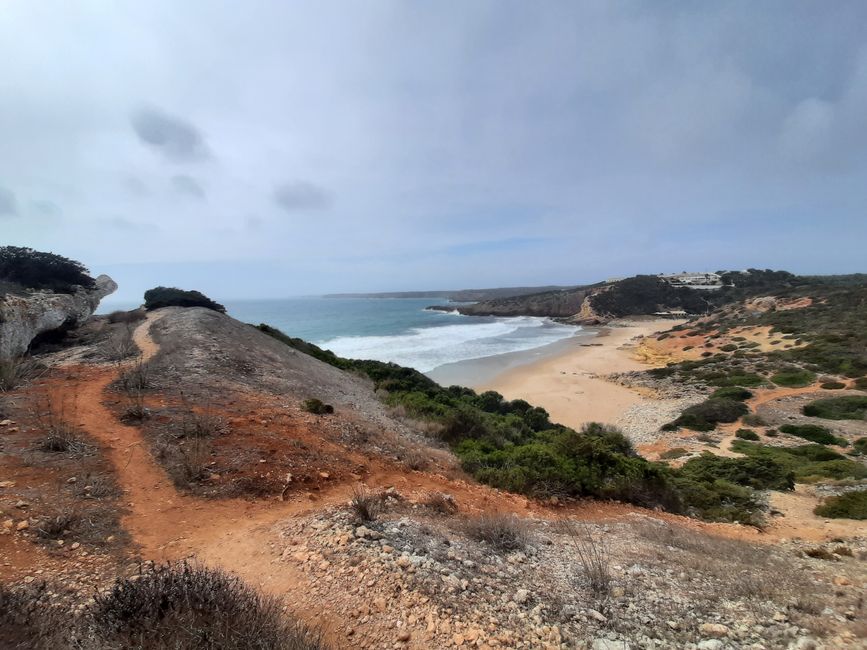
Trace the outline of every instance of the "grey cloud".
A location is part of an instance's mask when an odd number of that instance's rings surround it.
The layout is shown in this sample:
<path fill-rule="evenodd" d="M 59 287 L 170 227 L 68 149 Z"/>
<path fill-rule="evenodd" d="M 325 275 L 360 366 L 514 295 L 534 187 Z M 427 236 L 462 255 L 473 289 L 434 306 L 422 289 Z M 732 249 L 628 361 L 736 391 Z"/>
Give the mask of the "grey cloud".
<path fill-rule="evenodd" d="M 172 189 L 177 193 L 201 200 L 205 200 L 206 196 L 205 191 L 199 182 L 193 177 L 186 175 L 175 175 L 171 180 Z"/>
<path fill-rule="evenodd" d="M 197 127 L 182 119 L 152 108 L 142 108 L 135 112 L 131 119 L 132 126 L 139 139 L 144 143 L 158 151 L 166 158 L 175 162 L 187 162 L 203 160 L 211 156 L 203 136 Z"/>
<path fill-rule="evenodd" d="M 303 181 L 294 181 L 282 184 L 275 189 L 273 197 L 275 203 L 285 211 L 290 212 L 325 209 L 330 206 L 331 202 L 330 194 L 322 188 L 313 184 Z"/>
<path fill-rule="evenodd" d="M 13 217 L 18 215 L 18 209 L 16 197 L 10 190 L 0 187 L 0 218 L 7 217 Z"/>
<path fill-rule="evenodd" d="M 144 181 L 134 176 L 130 176 L 123 180 L 123 187 L 131 194 L 137 197 L 146 197 L 151 195 L 150 189 Z"/>
<path fill-rule="evenodd" d="M 43 217 L 55 217 L 60 215 L 62 211 L 59 205 L 52 201 L 48 200 L 36 200 L 31 202 L 31 205 L 34 211 L 39 215 Z"/>

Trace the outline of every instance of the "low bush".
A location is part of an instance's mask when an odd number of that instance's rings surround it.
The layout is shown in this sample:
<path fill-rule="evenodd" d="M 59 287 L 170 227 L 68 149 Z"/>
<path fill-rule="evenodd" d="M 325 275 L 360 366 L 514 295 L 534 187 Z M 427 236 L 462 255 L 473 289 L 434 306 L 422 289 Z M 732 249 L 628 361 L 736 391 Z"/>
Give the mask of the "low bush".
<path fill-rule="evenodd" d="M 14 390 L 32 379 L 38 375 L 42 369 L 41 365 L 27 358 L 13 358 L 11 359 L 0 359 L 0 393 Z"/>
<path fill-rule="evenodd" d="M 829 381 L 821 383 L 820 388 L 827 390 L 837 390 L 844 389 L 847 385 L 843 383 L 838 381 Z"/>
<path fill-rule="evenodd" d="M 753 393 L 745 388 L 737 386 L 721 387 L 713 392 L 710 399 L 729 399 L 737 401 L 744 401 L 753 397 Z"/>
<path fill-rule="evenodd" d="M 691 459 L 683 465 L 682 472 L 685 476 L 707 483 L 723 480 L 741 486 L 762 490 L 792 490 L 794 486 L 794 473 L 777 461 L 768 457 L 729 458 L 717 456 L 705 451 L 699 457 Z"/>
<path fill-rule="evenodd" d="M 813 383 L 816 379 L 816 375 L 812 372 L 801 369 L 793 369 L 775 373 L 770 379 L 775 385 L 786 387 L 804 387 Z"/>
<path fill-rule="evenodd" d="M 838 496 L 833 496 L 828 498 L 820 505 L 814 509 L 815 514 L 822 517 L 833 518 L 843 518 L 861 520 L 867 519 L 867 490 L 856 491 L 848 492 Z"/>
<path fill-rule="evenodd" d="M 858 455 L 867 455 L 867 437 L 861 437 L 854 441 L 852 447 L 853 447 L 852 451 Z"/>
<path fill-rule="evenodd" d="M 97 647 L 118 648 L 147 648 L 151 650 L 210 649 L 231 650 L 321 650 L 325 648 L 320 636 L 282 613 L 279 601 L 264 595 L 222 570 L 182 563 L 156 566 L 144 572 L 137 580 L 118 579 L 110 591 L 96 594 L 88 615 L 92 640 L 97 642 Z"/>
<path fill-rule="evenodd" d="M 222 313 L 226 311 L 224 306 L 215 302 L 200 292 L 193 290 L 185 290 L 160 286 L 146 291 L 144 295 L 145 302 L 144 307 L 148 311 L 164 307 L 174 306 L 185 307 L 202 307 Z"/>
<path fill-rule="evenodd" d="M 510 514 L 495 513 L 493 514 L 484 514 L 468 518 L 464 521 L 463 530 L 467 536 L 477 541 L 485 543 L 498 551 L 505 552 L 520 550 L 526 547 L 529 542 L 529 530 L 525 521 L 514 515 Z"/>
<path fill-rule="evenodd" d="M 662 460 L 671 460 L 680 458 L 688 454 L 688 452 L 686 449 L 679 447 L 674 447 L 663 452 L 658 456 Z"/>
<path fill-rule="evenodd" d="M 12 650 L 55 650 L 69 647 L 69 634 L 68 613 L 51 604 L 48 589 L 44 584 L 22 588 L 12 588 L 0 583 L 0 648 Z"/>
<path fill-rule="evenodd" d="M 740 428 L 735 432 L 735 436 L 740 439 L 756 441 L 760 439 L 757 433 L 750 429 Z"/>
<path fill-rule="evenodd" d="M 839 420 L 863 420 L 867 414 L 867 396 L 846 396 L 816 400 L 804 406 L 803 411 L 804 415 L 826 419 Z"/>
<path fill-rule="evenodd" d="M 725 398 L 712 398 L 700 403 L 686 408 L 676 420 L 664 426 L 662 430 L 674 430 L 680 427 L 686 428 L 696 431 L 710 431 L 716 428 L 717 424 L 734 422 L 748 412 L 747 406 L 741 402 Z"/>
<path fill-rule="evenodd" d="M 763 376 L 753 373 L 732 373 L 710 379 L 708 383 L 718 386 L 728 386 L 757 387 L 763 385 L 766 381 Z"/>
<path fill-rule="evenodd" d="M 827 428 L 817 425 L 808 424 L 802 425 L 787 424 L 778 428 L 780 432 L 795 436 L 813 442 L 820 444 L 846 446 L 848 443 L 845 439 L 837 437 Z"/>
<path fill-rule="evenodd" d="M 867 377 L 859 377 L 854 380 L 854 387 L 858 389 L 867 390 Z"/>
<path fill-rule="evenodd" d="M 119 310 L 109 313 L 106 318 L 108 322 L 114 324 L 121 323 L 131 325 L 143 321 L 146 317 L 146 312 L 140 308 L 128 311 Z"/>
<path fill-rule="evenodd" d="M 726 352 L 732 352 L 736 350 L 737 350 L 738 346 L 730 343 L 720 346 L 719 350 Z"/>
<path fill-rule="evenodd" d="M 774 447 L 736 439 L 731 446 L 731 450 L 751 458 L 771 460 L 792 471 L 797 482 L 806 482 L 815 477 L 838 480 L 867 478 L 867 466 L 849 459 L 829 448 L 818 444 L 809 444 L 796 447 Z"/>
<path fill-rule="evenodd" d="M 769 437 L 777 437 L 778 435 L 778 430 L 773 428 L 765 430 L 765 435 Z"/>
<path fill-rule="evenodd" d="M 323 403 L 322 401 L 316 398 L 312 398 L 304 401 L 302 408 L 307 412 L 320 415 L 333 413 L 334 409 L 332 405 Z"/>
<path fill-rule="evenodd" d="M 449 494 L 438 492 L 433 492 L 428 495 L 422 504 L 437 514 L 448 515 L 458 512 L 458 507 L 454 497 Z"/>
<path fill-rule="evenodd" d="M 768 423 L 760 416 L 752 413 L 748 413 L 741 418 L 742 422 L 749 426 L 764 426 Z"/>

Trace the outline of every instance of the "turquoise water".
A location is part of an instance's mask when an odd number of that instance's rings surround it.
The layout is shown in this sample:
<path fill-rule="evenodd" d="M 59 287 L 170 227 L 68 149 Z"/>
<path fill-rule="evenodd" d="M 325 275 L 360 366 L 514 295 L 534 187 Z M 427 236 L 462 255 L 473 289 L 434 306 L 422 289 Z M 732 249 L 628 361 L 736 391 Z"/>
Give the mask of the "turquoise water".
<path fill-rule="evenodd" d="M 573 335 L 581 328 L 554 323 L 544 318 L 526 317 L 503 318 L 464 316 L 451 312 L 425 310 L 431 304 L 448 304 L 434 299 L 383 299 L 306 297 L 287 299 L 224 301 L 227 312 L 239 320 L 253 324 L 266 323 L 291 336 L 302 338 L 345 357 L 390 361 L 426 372 L 446 364 L 538 348 Z M 101 312 L 137 306 L 108 302 L 101 307 Z"/>

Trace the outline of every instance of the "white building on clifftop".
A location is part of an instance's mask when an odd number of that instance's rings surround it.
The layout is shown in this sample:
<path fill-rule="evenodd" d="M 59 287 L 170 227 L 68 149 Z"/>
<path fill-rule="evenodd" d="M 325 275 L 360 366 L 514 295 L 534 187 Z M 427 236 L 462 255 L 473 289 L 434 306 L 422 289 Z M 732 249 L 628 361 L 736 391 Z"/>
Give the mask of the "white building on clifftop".
<path fill-rule="evenodd" d="M 660 274 L 657 276 L 668 282 L 673 286 L 704 290 L 715 290 L 720 289 L 723 285 L 721 276 L 717 273 L 705 272 L 681 272 L 683 273 L 665 274 Z"/>

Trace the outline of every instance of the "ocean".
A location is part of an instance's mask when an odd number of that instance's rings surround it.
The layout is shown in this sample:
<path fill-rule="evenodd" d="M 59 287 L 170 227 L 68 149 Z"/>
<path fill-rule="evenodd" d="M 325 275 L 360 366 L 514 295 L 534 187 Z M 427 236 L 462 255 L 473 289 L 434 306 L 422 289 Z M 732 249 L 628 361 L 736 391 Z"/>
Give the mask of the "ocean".
<path fill-rule="evenodd" d="M 253 324 L 266 323 L 291 336 L 304 339 L 344 357 L 395 362 L 428 373 L 444 365 L 540 348 L 570 337 L 581 331 L 580 327 L 555 323 L 545 318 L 529 317 L 512 317 L 508 318 L 464 316 L 454 311 L 447 312 L 424 309 L 433 304 L 449 304 L 444 300 L 303 297 L 287 299 L 224 301 L 227 311 L 234 318 Z M 103 313 L 116 309 L 130 309 L 137 305 L 106 302 L 98 312 Z"/>

